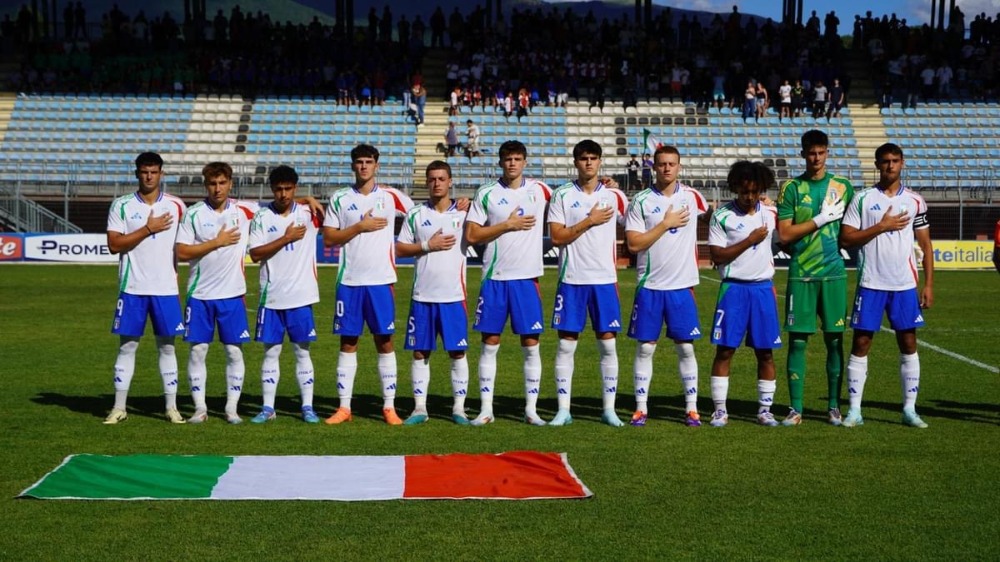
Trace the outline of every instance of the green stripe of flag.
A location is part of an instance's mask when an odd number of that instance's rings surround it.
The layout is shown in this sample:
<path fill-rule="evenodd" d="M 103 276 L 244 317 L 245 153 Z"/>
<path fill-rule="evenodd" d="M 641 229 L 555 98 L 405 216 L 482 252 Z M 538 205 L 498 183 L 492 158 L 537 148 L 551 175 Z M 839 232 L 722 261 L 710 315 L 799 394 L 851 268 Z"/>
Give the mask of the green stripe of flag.
<path fill-rule="evenodd" d="M 83 454 L 69 456 L 61 466 L 20 495 L 44 499 L 72 498 L 85 499 L 141 499 L 208 498 L 218 481 L 234 461 L 232 457 L 218 456 L 189 456 L 143 455 L 115 456 Z"/>

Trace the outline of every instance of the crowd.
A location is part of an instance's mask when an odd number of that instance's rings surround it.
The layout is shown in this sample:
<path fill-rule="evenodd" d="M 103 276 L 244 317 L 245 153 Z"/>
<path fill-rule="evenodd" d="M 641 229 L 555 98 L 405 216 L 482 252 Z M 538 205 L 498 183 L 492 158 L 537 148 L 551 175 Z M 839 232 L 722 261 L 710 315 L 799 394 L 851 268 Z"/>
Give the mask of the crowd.
<path fill-rule="evenodd" d="M 737 11 L 700 19 L 664 8 L 645 21 L 607 18 L 554 7 L 519 7 L 491 22 L 480 5 L 464 14 L 457 8 L 447 16 L 439 6 L 424 17 L 395 17 L 388 6 L 367 13 L 367 26 L 355 30 L 352 23 L 280 22 L 263 12 L 189 13 L 178 22 L 168 11 L 160 15 L 125 14 L 116 6 L 96 19 L 81 2 L 66 2 L 59 14 L 33 13 L 27 4 L 0 23 L 0 44 L 5 52 L 25 53 L 21 70 L 8 77 L 8 87 L 22 91 L 236 92 L 247 94 L 319 94 L 334 97 L 342 104 L 378 104 L 411 91 L 420 72 L 426 47 L 446 47 L 453 53 L 444 70 L 447 82 L 446 98 L 454 105 L 478 106 L 523 119 L 537 105 L 562 106 L 572 99 L 603 108 L 611 100 L 632 106 L 639 100 L 681 100 L 736 109 L 755 119 L 770 106 L 783 117 L 799 111 L 832 117 L 850 96 L 851 76 L 844 71 L 845 54 L 838 15 L 833 10 L 821 18 L 814 10 L 805 23 L 775 22 Z M 960 7 L 950 12 L 947 27 L 911 26 L 894 15 L 855 15 L 851 48 L 866 52 L 872 62 L 872 76 L 884 106 L 950 99 L 957 95 L 991 100 L 997 93 L 999 20 L 980 13 L 967 25 Z M 841 82 L 843 102 L 834 97 L 834 80 Z M 745 86 L 752 81 L 755 91 L 751 108 Z M 781 93 L 785 80 L 794 88 L 792 97 Z M 803 89 L 800 103 L 794 93 L 798 83 Z"/>
<path fill-rule="evenodd" d="M 861 407 L 872 339 L 886 313 L 899 346 L 904 425 L 927 428 L 915 409 L 920 376 L 915 330 L 924 324 L 920 310 L 933 304 L 933 256 L 925 203 L 919 194 L 902 189 L 903 149 L 887 142 L 874 153 L 880 180 L 857 195 L 849 180 L 826 169 L 829 137 L 813 129 L 800 138 L 805 171 L 781 187 L 776 204 L 764 195 L 775 183 L 775 175 L 763 162 L 737 161 L 726 178 L 734 199 L 713 211 L 702 194 L 680 182 L 681 154 L 674 146 L 659 146 L 650 157 L 652 183 L 631 200 L 601 173 L 602 147 L 591 139 L 578 142 L 572 151 L 576 177 L 555 189 L 524 174 L 528 149 L 518 140 L 505 141 L 497 150 L 501 176 L 480 186 L 473 200 L 451 198 L 452 168 L 440 159 L 425 167 L 429 201 L 418 205 L 402 192 L 378 182 L 379 150 L 368 144 L 357 145 L 350 153 L 354 184 L 334 191 L 326 205 L 296 195 L 299 175 L 289 166 L 276 166 L 268 176 L 273 198 L 269 204 L 231 199 L 232 167 L 212 161 L 202 169 L 207 198 L 189 208 L 180 199 L 160 192 L 164 161 L 156 153 L 143 153 L 135 160 L 138 190 L 112 202 L 107 230 L 110 252 L 121 255 L 120 290 L 112 330 L 120 339 L 114 370 L 115 402 L 104 423 L 114 425 L 128 419 L 127 402 L 139 341 L 151 317 L 165 396 L 166 418 L 173 423 L 202 423 L 208 421 L 206 356 L 217 331 L 226 353 L 226 421 L 242 423 L 238 408 L 246 371 L 241 346 L 251 340 L 245 300 L 244 253 L 260 266 L 260 295 L 254 339 L 265 347 L 260 371 L 262 403 L 251 423 L 274 421 L 281 352 L 286 334 L 293 349 L 303 422 L 320 423 L 313 401 L 317 374 L 308 348 L 318 337 L 312 306 L 321 299 L 315 266 L 317 244 L 340 248 L 332 332 L 340 338 L 336 375 L 339 406 L 324 422 L 333 426 L 353 420 L 353 391 L 357 372 L 376 372 L 383 393 L 382 417 L 390 426 L 427 423 L 430 358 L 439 338 L 450 358 L 451 421 L 476 426 L 493 423 L 498 356 L 508 321 L 521 346 L 525 399 L 523 420 L 533 426 L 572 424 L 572 389 L 577 345 L 589 317 L 599 353 L 598 364 L 585 370 L 602 381 L 601 422 L 614 427 L 647 425 L 655 354 L 663 329 L 673 344 L 685 404 L 684 425 L 699 427 L 699 367 L 694 346 L 703 335 L 693 289 L 701 279 L 696 259 L 699 221 L 708 223 L 710 253 L 722 283 L 709 333 L 716 352 L 710 369 L 711 427 L 727 426 L 730 365 L 736 350 L 746 344 L 757 356 L 757 424 L 795 426 L 804 422 L 807 339 L 820 327 L 826 348 L 827 422 L 852 428 L 864 424 Z M 637 281 L 626 335 L 636 343 L 632 369 L 636 407 L 629 421 L 620 419 L 615 406 L 619 377 L 617 336 L 623 329 L 616 262 L 618 227 L 624 227 L 626 247 L 637 256 Z M 404 348 L 410 352 L 414 409 L 404 421 L 396 412 L 397 362 L 394 341 L 396 318 L 394 255 L 416 258 Z M 469 384 L 466 258 L 468 245 L 484 245 L 482 280 L 472 326 L 481 339 L 478 363 L 479 414 L 470 420 L 465 405 Z M 773 414 L 777 380 L 774 351 L 784 345 L 774 285 L 773 247 L 779 243 L 790 256 L 785 318 L 789 411 L 781 422 Z M 559 334 L 553 369 L 558 407 L 552 420 L 543 420 L 537 408 L 543 369 L 539 339 L 547 324 Z M 543 235 L 546 225 L 560 262 L 550 322 L 545 321 L 538 281 L 543 275 Z M 195 412 L 185 420 L 177 404 L 178 368 L 173 341 L 181 334 L 191 347 L 187 369 Z M 859 295 L 848 318 L 847 278 L 839 246 L 857 248 L 866 267 L 859 275 Z M 190 261 L 186 308 L 182 316 L 175 268 L 177 259 Z M 365 367 L 357 349 L 367 325 L 377 352 L 376 369 Z M 913 242 L 923 250 L 923 287 L 918 287 Z M 847 415 L 840 411 L 841 381 L 845 371 L 850 391 Z M 850 357 L 844 364 L 843 337 L 848 323 L 854 329 Z M 395 217 L 404 217 L 397 239 Z"/>

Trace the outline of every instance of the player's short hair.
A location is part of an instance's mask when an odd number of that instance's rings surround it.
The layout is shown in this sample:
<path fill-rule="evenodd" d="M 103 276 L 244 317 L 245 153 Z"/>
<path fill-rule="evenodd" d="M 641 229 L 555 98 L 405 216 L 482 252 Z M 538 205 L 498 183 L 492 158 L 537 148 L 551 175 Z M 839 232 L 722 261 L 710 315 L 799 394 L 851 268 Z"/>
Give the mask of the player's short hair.
<path fill-rule="evenodd" d="M 206 180 L 222 175 L 228 180 L 232 180 L 233 171 L 231 165 L 225 162 L 215 161 L 216 162 L 211 162 L 205 165 L 202 170 L 202 177 Z"/>
<path fill-rule="evenodd" d="M 884 143 L 875 150 L 875 161 L 877 162 L 881 161 L 882 157 L 887 154 L 899 155 L 900 159 L 904 157 L 902 148 L 894 143 Z"/>
<path fill-rule="evenodd" d="M 519 141 L 513 140 L 508 140 L 501 144 L 498 153 L 500 161 L 504 159 L 508 156 L 518 154 L 527 157 L 527 149 L 524 144 Z"/>
<path fill-rule="evenodd" d="M 380 153 L 373 145 L 361 143 L 352 149 L 350 155 L 352 163 L 361 158 L 371 158 L 376 162 L 378 162 Z"/>
<path fill-rule="evenodd" d="M 430 174 L 430 172 L 437 170 L 444 170 L 449 178 L 453 177 L 452 176 L 452 171 L 451 167 L 448 163 L 441 160 L 435 160 L 427 165 L 425 172 L 425 176 Z"/>
<path fill-rule="evenodd" d="M 761 162 L 753 162 L 745 160 L 741 160 L 732 164 L 727 175 L 727 182 L 730 192 L 737 193 L 740 187 L 749 184 L 753 184 L 759 187 L 762 193 L 775 185 L 775 174 L 770 168 Z"/>
<path fill-rule="evenodd" d="M 807 151 L 813 147 L 818 146 L 829 147 L 829 136 L 824 132 L 819 130 L 811 129 L 802 134 L 801 139 L 801 146 L 803 151 Z"/>
<path fill-rule="evenodd" d="M 141 168 L 147 166 L 156 166 L 161 169 L 163 165 L 163 159 L 158 153 L 152 152 L 144 152 L 139 154 L 135 160 L 135 166 L 137 171 Z"/>
<path fill-rule="evenodd" d="M 285 165 L 281 165 L 273 168 L 269 175 L 269 183 L 272 188 L 283 183 L 291 183 L 297 185 L 299 178 L 298 174 L 293 167 Z"/>
<path fill-rule="evenodd" d="M 672 154 L 677 156 L 680 161 L 680 153 L 678 149 L 674 146 L 670 145 L 662 145 L 657 147 L 653 155 L 654 161 L 659 154 Z"/>
<path fill-rule="evenodd" d="M 585 139 L 576 144 L 573 149 L 573 156 L 574 160 L 581 159 L 584 155 L 591 154 L 595 155 L 599 158 L 602 158 L 602 148 L 597 142 L 590 139 Z"/>

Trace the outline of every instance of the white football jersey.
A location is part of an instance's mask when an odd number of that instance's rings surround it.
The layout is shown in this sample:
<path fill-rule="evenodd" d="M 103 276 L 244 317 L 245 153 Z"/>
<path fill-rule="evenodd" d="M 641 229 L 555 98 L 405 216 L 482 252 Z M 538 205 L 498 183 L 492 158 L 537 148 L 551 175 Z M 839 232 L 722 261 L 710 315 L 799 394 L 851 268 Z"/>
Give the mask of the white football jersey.
<path fill-rule="evenodd" d="M 466 300 L 466 245 L 464 241 L 464 229 L 466 213 L 458 210 L 453 201 L 448 210 L 442 214 L 427 204 L 419 205 L 410 210 L 406 217 L 399 235 L 399 243 L 418 243 L 428 241 L 440 229 L 444 236 L 454 235 L 457 243 L 449 250 L 426 253 L 416 256 L 416 261 L 412 294 L 413 300 L 428 303 L 452 303 Z"/>
<path fill-rule="evenodd" d="M 617 224 L 623 223 L 628 202 L 624 193 L 601 184 L 591 193 L 586 192 L 574 181 L 560 186 L 553 193 L 549 209 L 548 222 L 571 227 L 586 219 L 594 206 L 614 209 L 615 213 L 613 219 L 601 225 L 592 227 L 571 243 L 559 248 L 559 282 L 576 285 L 609 284 L 617 282 Z"/>
<path fill-rule="evenodd" d="M 293 203 L 288 215 L 277 214 L 270 205 L 261 208 L 256 214 L 251 224 L 249 236 L 249 249 L 265 245 L 282 237 L 289 226 L 293 224 L 306 226 L 307 230 L 303 239 L 286 245 L 271 257 L 260 264 L 260 306 L 276 310 L 284 310 L 310 305 L 319 301 L 316 262 L 318 227 L 308 206 Z"/>
<path fill-rule="evenodd" d="M 345 229 L 357 224 L 371 211 L 373 216 L 385 218 L 389 223 L 386 227 L 377 231 L 361 233 L 341 247 L 337 285 L 362 286 L 394 284 L 397 279 L 395 264 L 395 215 L 405 215 L 414 205 L 412 200 L 400 191 L 390 187 L 376 185 L 366 196 L 352 187 L 338 190 L 331 197 L 323 225 L 324 228 Z"/>
<path fill-rule="evenodd" d="M 514 188 L 508 186 L 500 179 L 483 185 L 476 192 L 467 220 L 480 225 L 492 225 L 506 221 L 515 210 L 524 215 L 533 215 L 537 219 L 534 227 L 530 230 L 506 232 L 486 246 L 483 258 L 483 269 L 482 280 L 501 280 L 537 279 L 543 275 L 543 230 L 546 205 L 553 193 L 547 185 L 537 180 L 523 178 L 521 186 Z"/>
<path fill-rule="evenodd" d="M 225 299 L 244 295 L 246 291 L 244 265 L 251 221 L 260 208 L 259 203 L 229 199 L 221 211 L 216 211 L 206 201 L 198 202 L 187 210 L 178 232 L 176 244 L 196 245 L 215 239 L 221 230 L 239 229 L 240 241 L 235 244 L 217 248 L 201 257 L 191 260 L 187 291 L 187 297 L 204 300 Z"/>
<path fill-rule="evenodd" d="M 638 287 L 659 290 L 676 290 L 696 286 L 699 282 L 697 243 L 697 218 L 706 212 L 708 207 L 707 201 L 701 193 L 678 182 L 668 193 L 662 193 L 654 189 L 645 189 L 638 193 L 629 206 L 626 221 L 626 231 L 645 232 L 662 221 L 667 209 L 672 206 L 675 211 L 686 206 L 689 211 L 689 221 L 685 227 L 672 229 L 663 234 L 653 245 L 638 254 L 637 265 Z"/>
<path fill-rule="evenodd" d="M 172 215 L 173 221 L 169 229 L 146 237 L 132 250 L 120 254 L 119 273 L 119 291 L 134 295 L 163 296 L 178 295 L 178 289 L 174 247 L 179 225 L 187 207 L 178 197 L 162 193 L 152 205 L 147 205 L 136 192 L 118 198 L 111 204 L 106 231 L 128 234 L 145 228 L 150 215 L 160 216 L 164 214 Z"/>
<path fill-rule="evenodd" d="M 754 215 L 748 214 L 741 211 L 735 202 L 729 202 L 718 209 L 711 218 L 708 241 L 709 246 L 728 247 L 735 245 L 746 239 L 752 231 L 763 226 L 768 227 L 768 236 L 761 242 L 747 249 L 730 263 L 717 267 L 721 278 L 745 281 L 761 281 L 774 279 L 774 260 L 771 248 L 777 220 L 777 209 L 772 206 L 765 206 L 758 202 Z"/>
<path fill-rule="evenodd" d="M 880 221 L 891 205 L 891 212 L 894 216 L 905 210 L 912 219 L 904 229 L 880 234 L 859 249 L 857 266 L 859 285 L 870 289 L 896 291 L 916 288 L 918 280 L 917 265 L 913 248 L 915 238 L 914 230 L 929 228 L 927 217 L 927 205 L 923 197 L 907 188 L 901 188 L 894 197 L 889 197 L 880 188 L 872 187 L 857 193 L 848 206 L 842 223 L 862 230 L 872 227 Z"/>

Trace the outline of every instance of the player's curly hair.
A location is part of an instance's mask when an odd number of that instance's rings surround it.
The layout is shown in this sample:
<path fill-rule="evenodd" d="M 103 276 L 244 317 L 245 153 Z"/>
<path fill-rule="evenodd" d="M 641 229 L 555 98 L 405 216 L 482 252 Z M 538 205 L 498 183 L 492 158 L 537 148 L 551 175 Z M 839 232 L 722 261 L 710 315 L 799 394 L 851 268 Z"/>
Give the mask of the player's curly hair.
<path fill-rule="evenodd" d="M 727 175 L 727 183 L 731 192 L 736 193 L 740 187 L 749 184 L 757 185 L 762 192 L 767 190 L 775 185 L 775 174 L 769 167 L 761 162 L 754 162 L 745 160 L 741 160 L 732 164 Z"/>

